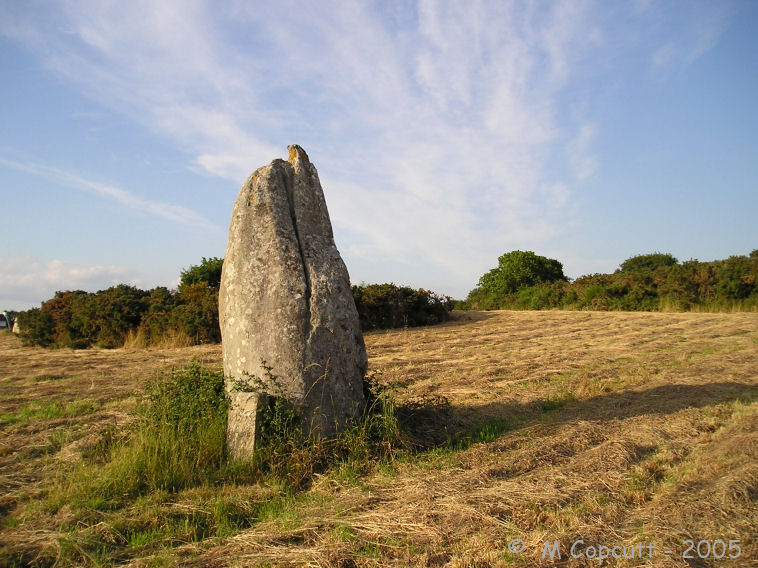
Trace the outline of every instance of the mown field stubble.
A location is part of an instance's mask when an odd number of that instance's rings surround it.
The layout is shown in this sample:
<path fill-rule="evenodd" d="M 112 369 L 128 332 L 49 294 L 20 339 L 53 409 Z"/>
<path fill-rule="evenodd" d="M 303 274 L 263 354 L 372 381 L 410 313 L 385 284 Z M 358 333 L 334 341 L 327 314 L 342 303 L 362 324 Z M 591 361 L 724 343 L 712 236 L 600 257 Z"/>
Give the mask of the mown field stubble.
<path fill-rule="evenodd" d="M 147 494 L 114 511 L 54 498 L 54 483 L 94 445 L 129 422 L 143 382 L 155 374 L 196 360 L 220 369 L 220 346 L 141 350 L 49 350 L 22 348 L 14 336 L 0 335 L 0 562 L 48 565 L 325 566 L 599 566 L 598 550 L 633 553 L 634 558 L 607 558 L 603 566 L 749 566 L 758 563 L 756 498 L 758 494 L 758 315 L 754 313 L 719 314 L 584 312 L 462 312 L 451 322 L 438 326 L 366 334 L 371 369 L 394 391 L 402 418 L 416 446 L 362 474 L 340 467 L 315 476 L 307 488 L 293 494 L 267 483 L 226 485 Z M 558 544 L 559 555 L 545 556 L 545 542 Z M 218 511 L 238 510 L 236 518 Z"/>

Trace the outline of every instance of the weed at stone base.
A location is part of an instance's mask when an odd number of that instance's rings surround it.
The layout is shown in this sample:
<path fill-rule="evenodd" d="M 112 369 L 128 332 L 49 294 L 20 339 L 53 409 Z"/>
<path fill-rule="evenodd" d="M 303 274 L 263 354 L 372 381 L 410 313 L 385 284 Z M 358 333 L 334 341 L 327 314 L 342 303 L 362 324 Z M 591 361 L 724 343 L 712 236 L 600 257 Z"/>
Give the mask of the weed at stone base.
<path fill-rule="evenodd" d="M 408 440 L 401 430 L 391 389 L 381 386 L 373 375 L 368 375 L 365 386 L 366 405 L 363 413 L 348 423 L 334 438 L 305 436 L 301 428 L 302 418 L 291 404 L 281 397 L 275 397 L 264 410 L 260 419 L 262 433 L 257 443 L 252 463 L 255 470 L 274 479 L 293 491 L 307 487 L 314 475 L 331 469 L 353 479 L 372 470 L 379 464 L 385 463 L 410 447 Z"/>

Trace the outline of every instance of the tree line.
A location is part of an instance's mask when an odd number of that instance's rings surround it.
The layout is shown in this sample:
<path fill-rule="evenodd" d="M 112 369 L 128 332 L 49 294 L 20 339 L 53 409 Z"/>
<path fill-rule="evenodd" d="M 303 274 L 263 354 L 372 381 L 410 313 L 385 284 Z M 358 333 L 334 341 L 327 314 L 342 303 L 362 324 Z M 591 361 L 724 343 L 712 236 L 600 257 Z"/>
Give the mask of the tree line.
<path fill-rule="evenodd" d="M 182 271 L 179 286 L 175 291 L 162 286 L 147 291 L 123 284 L 93 293 L 82 291 L 60 291 L 38 307 L 18 314 L 22 342 L 28 346 L 86 348 L 92 346 L 115 348 L 125 346 L 181 346 L 221 342 L 218 311 L 218 297 L 223 259 L 212 257 Z M 418 290 L 393 284 L 372 284 L 351 287 L 363 331 L 396 327 L 424 325 L 446 321 L 452 306 L 451 299 L 423 289 Z"/>
<path fill-rule="evenodd" d="M 451 309 L 517 309 L 622 310 L 627 311 L 758 310 L 758 249 L 747 256 L 731 256 L 727 259 L 708 262 L 693 260 L 680 262 L 669 253 L 642 254 L 626 259 L 614 273 L 585 275 L 571 281 L 564 275 L 562 262 L 527 251 L 511 251 L 499 257 L 497 266 L 483 275 L 464 301 L 457 301 L 430 291 L 387 283 L 351 286 L 363 331 L 434 324 L 447 320 Z M 123 284 L 94 293 L 82 291 L 61 291 L 37 308 L 16 314 L 21 328 L 21 338 L 26 345 L 79 348 L 164 345 L 179 346 L 221 342 L 218 314 L 218 297 L 223 259 L 212 257 L 182 271 L 179 286 L 175 291 L 162 286 L 147 291 Z"/>
<path fill-rule="evenodd" d="M 670 253 L 657 253 L 638 255 L 625 260 L 612 274 L 594 274 L 582 276 L 572 281 L 565 277 L 561 262 L 527 251 L 513 251 L 500 256 L 497 266 L 482 276 L 476 288 L 470 292 L 466 300 L 455 305 L 460 309 L 529 309 L 612 310 L 635 311 L 708 311 L 741 310 L 752 311 L 758 309 L 758 250 L 754 250 L 747 256 L 731 256 L 727 259 L 708 262 L 693 260 L 680 262 Z"/>

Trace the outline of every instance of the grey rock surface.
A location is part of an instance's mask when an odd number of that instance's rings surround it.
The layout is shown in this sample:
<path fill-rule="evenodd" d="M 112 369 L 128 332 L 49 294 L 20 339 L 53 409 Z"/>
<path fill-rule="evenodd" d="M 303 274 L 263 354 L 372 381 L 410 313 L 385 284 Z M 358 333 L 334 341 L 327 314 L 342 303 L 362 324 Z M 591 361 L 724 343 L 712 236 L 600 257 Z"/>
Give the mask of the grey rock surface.
<path fill-rule="evenodd" d="M 243 185 L 233 208 L 219 296 L 219 311 L 223 348 L 223 365 L 232 397 L 227 436 L 231 454 L 241 457 L 250 454 L 254 444 L 258 414 L 266 393 L 287 398 L 303 415 L 307 435 L 328 436 L 341 429 L 349 418 L 360 413 L 364 406 L 363 379 L 368 363 L 347 270 L 335 245 L 329 216 L 317 171 L 302 148 L 292 144 L 288 161 L 277 159 L 255 171 Z M 255 392 L 236 393 L 232 381 L 249 384 Z"/>

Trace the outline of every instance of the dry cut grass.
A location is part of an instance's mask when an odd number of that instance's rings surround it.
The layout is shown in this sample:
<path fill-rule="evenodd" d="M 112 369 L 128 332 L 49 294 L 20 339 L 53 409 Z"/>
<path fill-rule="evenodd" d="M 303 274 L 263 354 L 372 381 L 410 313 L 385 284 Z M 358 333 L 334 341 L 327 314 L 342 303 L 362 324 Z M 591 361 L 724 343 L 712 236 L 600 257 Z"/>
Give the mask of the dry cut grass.
<path fill-rule="evenodd" d="M 283 496 L 272 487 L 234 486 L 201 489 L 165 497 L 164 507 L 202 509 L 212 495 L 240 495 L 262 504 L 252 527 L 194 541 L 169 543 L 160 554 L 134 551 L 111 559 L 92 559 L 91 564 L 218 566 L 601 566 L 597 558 L 587 558 L 604 546 L 636 557 L 603 560 L 602 566 L 750 566 L 758 562 L 756 497 L 758 490 L 758 314 L 720 314 L 554 312 L 459 313 L 455 321 L 434 327 L 367 334 L 370 365 L 395 392 L 417 449 L 362 476 L 329 471 L 301 493 Z M 0 510 L 4 516 L 0 546 L 41 550 L 60 544 L 69 509 L 41 511 L 30 504 L 46 494 L 46 475 L 77 454 L 77 445 L 108 426 L 125 422 L 140 381 L 158 370 L 187 363 L 192 356 L 218 366 L 219 346 L 163 350 L 49 351 L 21 348 L 13 337 L 0 337 L 1 398 L 0 455 Z M 113 534 L 113 519 L 88 518 L 92 536 Z M 546 542 L 559 545 L 561 557 L 544 555 Z M 518 538 L 525 548 L 516 554 L 507 545 Z M 652 554 L 633 547 L 653 544 Z M 686 560 L 688 538 L 695 542 Z"/>

